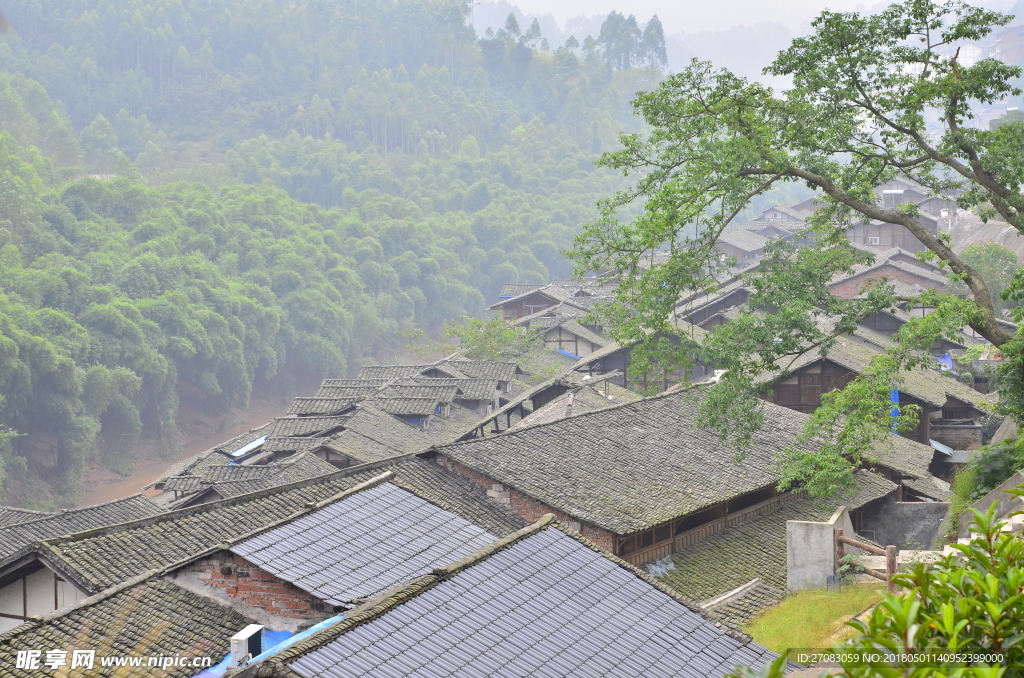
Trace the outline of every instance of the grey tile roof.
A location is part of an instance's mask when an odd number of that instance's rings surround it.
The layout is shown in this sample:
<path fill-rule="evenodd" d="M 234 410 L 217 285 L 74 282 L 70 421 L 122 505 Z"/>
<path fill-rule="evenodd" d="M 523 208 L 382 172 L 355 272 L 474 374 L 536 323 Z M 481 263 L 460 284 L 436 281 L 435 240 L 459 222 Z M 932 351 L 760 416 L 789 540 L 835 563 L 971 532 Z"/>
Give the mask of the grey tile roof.
<path fill-rule="evenodd" d="M 912 490 L 918 493 L 936 500 L 940 502 L 948 502 L 953 494 L 950 490 L 935 483 L 934 478 L 907 479 L 903 483 Z"/>
<path fill-rule="evenodd" d="M 532 350 L 528 353 L 517 357 L 517 362 L 527 374 L 535 375 L 539 373 L 549 373 L 560 374 L 578 365 L 580 361 L 568 355 L 562 354 L 552 349 L 540 347 Z M 617 349 L 617 345 L 611 344 L 604 349 L 608 349 L 613 346 Z M 592 352 L 587 358 L 594 355 Z"/>
<path fill-rule="evenodd" d="M 356 432 L 403 453 L 418 451 L 430 446 L 433 442 L 428 435 L 417 428 L 396 418 L 379 407 L 373 402 L 361 404 L 346 426 L 346 430 Z"/>
<path fill-rule="evenodd" d="M 991 398 L 981 393 L 936 369 L 921 368 L 901 373 L 901 391 L 934 407 L 942 407 L 950 397 L 980 409 L 993 402 Z M 859 375 L 879 352 L 840 337 L 832 347 L 828 349 L 826 356 L 816 351 L 810 351 L 794 360 L 787 359 L 784 364 L 789 367 L 789 372 L 794 372 L 825 358 Z M 772 381 L 776 375 L 766 373 L 758 377 L 758 381 Z"/>
<path fill-rule="evenodd" d="M 197 491 L 211 483 L 201 476 L 186 474 L 170 477 L 164 482 L 163 489 L 167 491 L 172 491 L 180 493 L 189 493 Z"/>
<path fill-rule="evenodd" d="M 754 252 L 763 250 L 769 239 L 762 236 L 752 231 L 740 228 L 725 228 L 718 238 L 718 242 L 727 244 L 738 248 L 745 252 Z"/>
<path fill-rule="evenodd" d="M 345 398 L 296 397 L 286 414 L 302 416 L 327 415 L 337 415 L 346 411 L 356 404 L 357 399 Z"/>
<path fill-rule="evenodd" d="M 513 431 L 543 423 L 549 423 L 566 417 L 578 415 L 642 399 L 639 395 L 610 383 L 604 383 L 597 387 L 582 386 L 555 399 L 531 413 L 507 430 Z"/>
<path fill-rule="evenodd" d="M 237 436 L 219 445 L 215 446 L 212 450 L 229 454 L 243 447 L 247 444 L 265 435 L 268 435 L 272 426 L 272 421 L 268 423 Z M 209 453 L 202 453 L 206 455 Z"/>
<path fill-rule="evenodd" d="M 438 364 L 440 368 L 450 366 L 469 378 L 480 379 L 494 379 L 506 382 L 514 381 L 519 370 L 516 362 L 481 361 L 465 359 L 451 359 Z"/>
<path fill-rule="evenodd" d="M 785 590 L 759 584 L 742 596 L 706 612 L 708 616 L 734 628 L 742 628 L 748 624 L 763 610 L 781 601 L 785 595 Z"/>
<path fill-rule="evenodd" d="M 381 389 L 380 380 L 374 379 L 372 380 L 364 380 L 368 383 L 358 386 L 328 386 L 322 384 L 314 396 L 315 398 L 344 399 L 349 399 L 355 401 L 372 396 Z"/>
<path fill-rule="evenodd" d="M 458 388 L 453 384 L 439 384 L 415 383 L 411 384 L 397 383 L 382 388 L 374 398 L 375 403 L 381 399 L 404 399 L 408 398 L 429 399 L 436 403 L 451 403 L 455 399 Z M 449 380 L 466 382 L 470 380 Z"/>
<path fill-rule="evenodd" d="M 229 498 L 333 473 L 337 470 L 333 465 L 308 452 L 300 452 L 279 463 L 247 466 L 233 465 L 211 468 L 201 486 L 191 492 L 214 490 L 220 498 Z M 174 506 L 186 506 L 199 499 L 201 495 L 192 494 L 185 497 Z M 165 485 L 165 489 L 173 489 Z"/>
<path fill-rule="evenodd" d="M 765 587 L 785 591 L 787 573 L 786 520 L 818 521 L 827 520 L 839 505 L 856 509 L 895 490 L 896 485 L 868 471 L 859 471 L 856 476 L 859 488 L 853 495 L 819 500 L 807 497 L 782 506 L 776 510 L 751 521 L 727 528 L 670 557 L 675 569 L 657 578 L 694 603 L 710 600 L 760 577 Z"/>
<path fill-rule="evenodd" d="M 0 507 L 0 527 L 6 527 L 42 519 L 55 515 L 54 513 L 24 509 L 6 506 Z"/>
<path fill-rule="evenodd" d="M 449 566 L 389 591 L 384 599 L 355 609 L 344 620 L 283 651 L 270 661 L 308 678 L 408 676 L 500 677 L 639 676 L 687 678 L 724 675 L 739 663 L 757 668 L 776 658 L 774 654 L 746 638 L 723 631 L 648 578 L 591 545 L 552 526 L 529 527 L 519 539 L 499 542 L 471 559 Z"/>
<path fill-rule="evenodd" d="M 579 320 L 585 318 L 588 312 L 576 306 L 560 302 L 554 306 L 546 308 L 518 319 L 512 322 L 513 326 L 534 327 L 548 327 L 556 325 L 568 319 L 575 319 Z"/>
<path fill-rule="evenodd" d="M 0 529 L 0 558 L 4 558 L 37 541 L 137 519 L 151 517 L 161 513 L 162 509 L 141 494 L 136 494 L 128 497 L 84 508 L 69 510 L 33 521 L 10 526 Z"/>
<path fill-rule="evenodd" d="M 303 417 L 291 417 L 277 418 L 273 421 L 270 436 L 277 437 L 312 436 L 322 435 L 326 431 L 338 428 L 347 422 L 348 417 L 327 417 L 305 416 Z"/>
<path fill-rule="evenodd" d="M 765 423 L 740 461 L 736 449 L 721 443 L 716 434 L 695 427 L 696 405 L 693 391 L 680 391 L 496 436 L 439 447 L 437 452 L 510 486 L 576 518 L 620 534 L 630 534 L 732 498 L 779 482 L 775 456 L 793 443 L 808 417 L 791 410 L 765 402 Z"/>
<path fill-rule="evenodd" d="M 100 657 L 153 656 L 211 657 L 215 665 L 229 652 L 229 638 L 254 620 L 161 579 L 152 578 L 76 606 L 45 621 L 32 621 L 0 636 L 0 665 L 7 678 L 36 678 L 41 675 L 53 675 L 49 669 L 35 670 L 15 668 L 18 650 L 41 650 L 45 660 L 47 650 L 67 650 L 67 663 L 58 675 L 127 676 L 127 668 L 101 667 Z M 198 671 L 192 667 L 137 669 L 130 675 L 189 678 Z M 72 650 L 96 650 L 94 669 L 89 671 L 79 668 L 70 671 Z"/>
<path fill-rule="evenodd" d="M 360 598 L 367 598 L 405 581 L 428 573 L 434 568 L 459 559 L 492 542 L 497 538 L 466 520 L 390 483 L 385 483 L 355 493 L 321 509 L 232 546 L 230 550 L 263 569 L 333 605 L 347 605 Z"/>
<path fill-rule="evenodd" d="M 325 447 L 345 455 L 361 463 L 375 462 L 398 456 L 405 452 L 354 430 L 346 430 L 325 443 Z"/>
<path fill-rule="evenodd" d="M 502 288 L 500 294 L 501 298 L 511 298 L 540 289 L 544 285 L 536 284 L 527 284 L 505 283 Z"/>
<path fill-rule="evenodd" d="M 371 366 L 363 366 L 360 370 L 359 375 L 361 379 L 376 379 L 388 381 L 398 378 L 414 376 L 418 375 L 423 371 L 430 368 L 430 365 L 373 365 Z"/>
<path fill-rule="evenodd" d="M 416 377 L 409 380 L 413 383 L 429 386 L 453 386 L 461 393 L 458 397 L 464 400 L 478 400 L 489 401 L 494 398 L 499 385 L 497 379 L 465 379 Z"/>
<path fill-rule="evenodd" d="M 152 517 L 48 540 L 40 547 L 51 561 L 61 564 L 63 577 L 72 579 L 87 591 L 96 592 L 152 569 L 157 569 L 194 555 L 223 542 L 273 524 L 306 507 L 308 503 L 322 501 L 390 469 L 396 473 L 393 482 L 466 519 L 494 534 L 503 535 L 522 526 L 523 520 L 488 498 L 483 490 L 467 479 L 451 473 L 426 460 L 399 458 L 381 463 L 356 467 L 211 503 L 162 513 Z M 27 546 L 3 558 L 0 565 L 10 562 L 37 548 Z"/>
<path fill-rule="evenodd" d="M 385 412 L 396 415 L 425 416 L 432 414 L 439 404 L 439 401 L 432 398 L 392 398 L 378 397 L 373 400 L 374 405 Z M 450 390 L 454 393 L 454 389 Z"/>
<path fill-rule="evenodd" d="M 375 386 L 379 387 L 384 385 L 388 381 L 384 379 L 370 379 L 358 378 L 354 379 L 342 378 L 338 379 L 334 378 L 331 378 L 322 380 L 321 388 L 366 387 Z"/>
<path fill-rule="evenodd" d="M 326 439 L 319 437 L 270 437 L 260 449 L 261 453 L 286 452 L 294 453 L 316 448 L 325 443 Z"/>

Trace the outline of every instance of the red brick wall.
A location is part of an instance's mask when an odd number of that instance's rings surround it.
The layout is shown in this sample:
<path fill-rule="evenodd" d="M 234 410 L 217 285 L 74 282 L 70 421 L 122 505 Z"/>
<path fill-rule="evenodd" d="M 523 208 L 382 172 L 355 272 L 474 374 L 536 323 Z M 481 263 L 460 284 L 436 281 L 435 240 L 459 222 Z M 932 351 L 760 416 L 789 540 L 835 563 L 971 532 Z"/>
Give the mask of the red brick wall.
<path fill-rule="evenodd" d="M 936 281 L 890 266 L 883 266 L 878 269 L 874 270 L 869 273 L 844 280 L 830 287 L 832 294 L 847 299 L 859 294 L 862 289 L 869 279 L 886 277 L 892 280 L 898 280 L 912 284 L 917 284 L 926 289 L 933 289 L 941 287 Z"/>
<path fill-rule="evenodd" d="M 238 601 L 250 607 L 264 609 L 269 613 L 276 616 L 306 619 L 321 619 L 334 610 L 332 606 L 324 604 L 321 600 L 289 583 L 282 580 L 228 551 L 219 551 L 213 555 L 195 562 L 182 570 L 180 574 L 190 574 L 199 578 L 205 584 L 224 596 Z"/>
<path fill-rule="evenodd" d="M 488 497 L 507 506 L 526 521 L 533 522 L 541 518 L 544 514 L 553 513 L 563 525 L 579 532 L 587 538 L 602 547 L 614 553 L 615 535 L 611 532 L 602 528 L 588 524 L 555 509 L 531 497 L 501 483 L 488 476 L 465 466 L 443 455 L 438 455 L 435 460 L 440 465 L 471 480 L 487 491 Z"/>

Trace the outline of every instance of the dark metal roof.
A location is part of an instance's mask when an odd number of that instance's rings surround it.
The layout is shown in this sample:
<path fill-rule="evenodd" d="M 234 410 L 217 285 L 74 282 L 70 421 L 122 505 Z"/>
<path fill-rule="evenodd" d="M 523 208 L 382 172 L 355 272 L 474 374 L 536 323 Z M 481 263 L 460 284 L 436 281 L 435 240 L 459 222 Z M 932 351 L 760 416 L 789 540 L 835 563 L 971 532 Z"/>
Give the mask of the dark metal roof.
<path fill-rule="evenodd" d="M 386 483 L 358 492 L 292 522 L 273 529 L 233 546 L 230 550 L 280 578 L 334 605 L 346 605 L 359 598 L 366 598 L 407 580 L 428 573 L 434 568 L 465 556 L 495 540 L 494 536 L 466 520 L 390 483 Z"/>
<path fill-rule="evenodd" d="M 561 677 L 576 676 L 661 676 L 679 678 L 722 676 L 738 664 L 759 668 L 777 656 L 762 646 L 727 633 L 639 573 L 556 527 L 545 527 L 507 545 L 499 543 L 467 565 L 453 565 L 389 592 L 385 601 L 356 609 L 342 622 L 285 651 L 276 661 L 307 678 L 347 678 L 351 676 Z"/>

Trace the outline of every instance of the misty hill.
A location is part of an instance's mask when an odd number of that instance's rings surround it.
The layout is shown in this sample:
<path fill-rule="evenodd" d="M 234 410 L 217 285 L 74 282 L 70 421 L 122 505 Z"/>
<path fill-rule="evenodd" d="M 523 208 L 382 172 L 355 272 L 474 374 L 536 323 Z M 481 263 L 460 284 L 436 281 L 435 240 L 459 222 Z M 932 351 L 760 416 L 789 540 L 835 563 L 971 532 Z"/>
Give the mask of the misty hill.
<path fill-rule="evenodd" d="M 620 131 L 639 130 L 628 101 L 660 79 L 664 39 L 614 15 L 600 42 L 545 46 L 538 29 L 511 21 L 480 37 L 468 25 L 469 3 L 428 1 L 267 4 L 102 0 L 74 4 L 17 1 L 5 7 L 12 29 L 0 39 L 0 194 L 0 432 L 0 453 L 8 483 L 17 482 L 36 505 L 73 502 L 85 467 L 94 458 L 123 473 L 131 470 L 133 442 L 174 432 L 177 407 L 185 398 L 214 413 L 247 403 L 253 389 L 286 394 L 298 378 L 345 376 L 380 351 L 404 342 L 398 333 L 481 311 L 504 282 L 542 283 L 571 273 L 561 253 L 595 212 L 595 201 L 622 187 L 622 178 L 592 166 L 599 151 L 613 146 Z"/>

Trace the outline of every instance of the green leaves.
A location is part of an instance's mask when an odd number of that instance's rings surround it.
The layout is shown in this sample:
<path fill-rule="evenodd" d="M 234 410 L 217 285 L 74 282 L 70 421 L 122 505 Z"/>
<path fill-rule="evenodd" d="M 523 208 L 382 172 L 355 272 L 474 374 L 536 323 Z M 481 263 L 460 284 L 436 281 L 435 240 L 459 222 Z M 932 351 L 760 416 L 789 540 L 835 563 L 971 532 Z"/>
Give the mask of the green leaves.
<path fill-rule="evenodd" d="M 1024 624 L 1024 538 L 1021 534 L 1000 531 L 1005 522 L 996 519 L 994 504 L 985 514 L 977 513 L 971 529 L 978 533 L 967 545 L 953 545 L 957 552 L 935 563 L 919 563 L 908 573 L 897 574 L 894 579 L 903 590 L 895 595 L 887 594 L 866 620 L 848 622 L 858 633 L 857 637 L 833 647 L 836 653 L 848 658 L 841 663 L 843 675 L 851 678 L 949 676 L 1015 676 L 1024 662 L 1021 630 Z M 750 678 L 756 675 L 774 678 L 783 676 L 785 671 L 784 657 L 758 674 L 739 666 L 731 676 Z M 967 662 L 957 658 L 965 656 L 978 657 Z M 932 657 L 931 661 L 915 661 L 922 656 Z M 892 656 L 902 657 L 894 663 L 887 660 Z M 1012 493 L 1024 495 L 1024 488 L 1019 488 Z"/>

